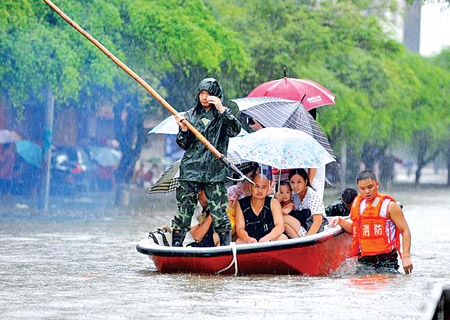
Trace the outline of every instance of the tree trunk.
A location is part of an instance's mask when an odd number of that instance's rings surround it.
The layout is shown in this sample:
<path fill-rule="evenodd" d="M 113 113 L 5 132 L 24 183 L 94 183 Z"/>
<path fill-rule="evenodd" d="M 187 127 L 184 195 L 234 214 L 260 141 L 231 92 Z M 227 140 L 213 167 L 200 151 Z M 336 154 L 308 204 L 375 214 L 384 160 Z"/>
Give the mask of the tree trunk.
<path fill-rule="evenodd" d="M 385 190 L 389 190 L 393 179 L 394 177 L 394 170 L 395 158 L 393 155 L 387 154 L 383 154 L 380 163 L 380 175 L 379 179 Z"/>
<path fill-rule="evenodd" d="M 418 186 L 421 175 L 421 171 L 427 164 L 435 159 L 442 150 L 442 147 L 441 149 L 437 148 L 434 152 L 427 157 L 427 153 L 429 152 L 429 143 L 428 138 L 426 134 L 422 134 L 422 135 L 419 134 L 416 140 L 416 144 L 418 144 L 417 161 L 417 165 L 418 165 L 416 172 L 415 180 L 415 184 Z"/>
<path fill-rule="evenodd" d="M 450 141 L 448 142 L 447 155 L 447 186 L 450 186 Z"/>
<path fill-rule="evenodd" d="M 423 167 L 422 166 L 418 166 L 415 173 L 415 184 L 418 185 L 419 185 L 419 181 L 421 176 L 421 171 Z"/>
<path fill-rule="evenodd" d="M 145 136 L 143 125 L 143 117 L 141 111 L 138 109 L 137 96 L 132 97 L 128 97 L 127 101 L 124 99 L 115 106 L 114 111 L 115 137 L 120 142 L 120 149 L 122 153 L 122 157 L 119 166 L 116 171 L 115 174 L 117 184 L 115 192 L 115 204 L 118 205 L 129 206 L 129 192 L 128 187 L 131 181 L 134 171 L 136 163 L 140 156 L 141 150 Z"/>
<path fill-rule="evenodd" d="M 421 176 L 421 172 L 422 168 L 426 165 L 425 157 L 427 153 L 428 149 L 428 142 L 426 138 L 426 134 L 419 134 L 416 141 L 418 142 L 417 164 L 417 168 L 415 174 L 415 184 L 419 186 L 419 181 Z"/>
<path fill-rule="evenodd" d="M 4 129 L 5 127 L 5 119 L 4 121 L 5 116 L 6 104 L 6 99 L 4 97 L 0 96 L 0 129 Z"/>
<path fill-rule="evenodd" d="M 425 164 L 424 161 L 424 156 L 426 152 L 427 147 L 423 145 L 420 145 L 417 159 L 417 168 L 415 174 L 415 184 L 418 186 L 421 175 L 421 171 Z"/>
<path fill-rule="evenodd" d="M 364 163 L 366 168 L 372 171 L 375 169 L 375 164 L 379 158 L 381 153 L 379 147 L 367 144 L 364 144 L 362 152 L 361 159 Z"/>
<path fill-rule="evenodd" d="M 348 142 L 344 141 L 341 148 L 341 189 L 342 191 L 346 188 L 347 184 L 347 143 Z"/>

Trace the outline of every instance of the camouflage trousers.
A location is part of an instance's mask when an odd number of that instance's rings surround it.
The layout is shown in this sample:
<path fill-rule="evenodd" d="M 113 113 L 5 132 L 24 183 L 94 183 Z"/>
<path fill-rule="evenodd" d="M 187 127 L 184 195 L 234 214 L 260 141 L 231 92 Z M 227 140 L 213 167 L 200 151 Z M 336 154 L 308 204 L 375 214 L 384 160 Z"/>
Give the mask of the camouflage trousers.
<path fill-rule="evenodd" d="M 189 231 L 193 214 L 197 206 L 199 190 L 204 190 L 207 198 L 207 204 L 212 216 L 212 221 L 216 232 L 231 230 L 231 224 L 226 211 L 228 203 L 227 196 L 227 191 L 224 183 L 202 183 L 179 180 L 180 184 L 176 191 L 177 205 L 177 212 L 172 221 L 172 228 L 178 230 Z"/>

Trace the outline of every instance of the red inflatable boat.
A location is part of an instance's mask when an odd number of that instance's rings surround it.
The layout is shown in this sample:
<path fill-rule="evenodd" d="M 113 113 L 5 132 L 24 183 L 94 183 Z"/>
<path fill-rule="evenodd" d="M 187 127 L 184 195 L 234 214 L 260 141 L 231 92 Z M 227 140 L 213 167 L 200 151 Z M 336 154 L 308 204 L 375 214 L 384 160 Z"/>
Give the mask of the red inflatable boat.
<path fill-rule="evenodd" d="M 337 270 L 342 263 L 350 256 L 350 250 L 351 236 L 343 231 L 340 227 L 333 227 L 314 235 L 293 239 L 263 243 L 235 245 L 233 242 L 230 246 L 203 248 L 181 247 L 173 247 L 156 244 L 152 239 L 141 240 L 137 245 L 137 251 L 150 257 L 159 271 L 165 273 L 177 272 L 217 274 L 302 274 L 314 276 L 327 275 Z"/>

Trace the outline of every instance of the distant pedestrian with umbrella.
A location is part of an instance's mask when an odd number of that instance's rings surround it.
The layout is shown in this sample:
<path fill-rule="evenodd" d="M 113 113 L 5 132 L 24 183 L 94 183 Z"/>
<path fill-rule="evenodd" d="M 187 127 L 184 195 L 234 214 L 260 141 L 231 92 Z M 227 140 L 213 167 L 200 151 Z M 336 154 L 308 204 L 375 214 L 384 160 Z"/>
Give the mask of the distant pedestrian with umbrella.
<path fill-rule="evenodd" d="M 0 194 L 4 195 L 9 194 L 11 190 L 11 186 L 13 175 L 13 170 L 15 162 L 16 156 L 13 143 L 8 143 L 4 144 L 0 144 L 1 147 L 0 152 Z"/>
<path fill-rule="evenodd" d="M 227 204 L 227 192 L 225 186 L 228 170 L 194 135 L 185 124 L 183 120 L 187 121 L 200 131 L 214 147 L 222 153 L 227 153 L 229 138 L 237 136 L 241 129 L 241 124 L 234 116 L 229 108 L 224 107 L 222 103 L 223 95 L 222 88 L 217 80 L 213 78 L 206 78 L 201 81 L 197 89 L 195 99 L 198 104 L 183 115 L 178 114 L 175 119 L 180 128 L 177 137 L 177 143 L 182 149 L 186 150 L 180 163 L 179 186 L 177 190 L 177 212 L 172 221 L 172 246 L 182 246 L 186 233 L 190 228 L 192 216 L 197 205 L 199 191 L 204 190 L 211 213 L 215 231 L 219 234 L 220 245 L 229 245 L 231 241 L 231 223 L 226 212 Z"/>

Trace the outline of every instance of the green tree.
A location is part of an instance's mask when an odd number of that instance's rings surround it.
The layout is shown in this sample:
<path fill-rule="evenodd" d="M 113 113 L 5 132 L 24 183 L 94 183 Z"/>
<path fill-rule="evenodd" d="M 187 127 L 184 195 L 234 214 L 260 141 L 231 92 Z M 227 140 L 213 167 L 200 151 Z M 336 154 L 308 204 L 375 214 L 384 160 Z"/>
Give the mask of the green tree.
<path fill-rule="evenodd" d="M 194 89 L 201 79 L 207 76 L 216 76 L 219 80 L 232 78 L 236 80 L 242 77 L 244 73 L 248 68 L 248 58 L 242 42 L 237 39 L 237 34 L 226 28 L 216 21 L 203 1 L 140 1 L 126 2 L 125 13 L 127 20 L 123 30 L 126 48 L 134 53 L 130 63 L 137 66 L 137 70 L 165 96 L 169 102 L 174 104 L 181 112 L 192 107 Z M 233 88 L 224 87 L 229 93 Z"/>
<path fill-rule="evenodd" d="M 56 106 L 60 108 L 70 105 L 82 108 L 94 105 L 99 98 L 98 91 L 113 91 L 115 83 L 123 81 L 118 75 L 118 70 L 107 65 L 107 58 L 98 52 L 95 48 L 80 37 L 66 24 L 43 4 L 38 5 L 32 1 L 20 1 L 21 5 L 27 8 L 28 20 L 16 19 L 15 25 L 10 26 L 10 30 L 3 28 L 3 34 L 1 38 L 0 53 L 2 60 L 0 68 L 1 90 L 3 94 L 8 96 L 14 106 L 24 108 L 27 101 L 38 99 L 38 104 L 43 106 L 42 90 L 47 86 L 54 94 Z M 107 1 L 93 1 L 87 4 L 71 0 L 75 20 L 79 17 L 84 17 L 83 22 L 95 30 L 95 26 L 104 33 L 103 42 L 119 55 L 122 55 L 112 39 L 116 36 L 121 23 L 119 11 L 114 9 Z M 70 3 L 66 3 L 62 8 L 64 10 Z M 99 15 L 100 10 L 108 15 Z M 10 7 L 18 10 L 15 5 Z"/>
<path fill-rule="evenodd" d="M 446 72 L 441 71 L 440 74 L 443 78 L 441 80 L 440 85 L 445 85 L 440 89 L 444 92 L 441 98 L 447 98 L 445 99 L 440 99 L 442 113 L 438 115 L 440 121 L 444 121 L 443 131 L 441 132 L 444 143 L 443 148 L 443 152 L 445 156 L 447 167 L 447 185 L 450 186 L 450 116 L 449 112 L 450 110 L 449 106 L 450 102 L 450 89 L 448 85 L 449 81 L 450 71 L 450 48 L 445 48 L 442 52 L 431 59 L 433 63 L 434 63 Z M 444 127 L 447 125 L 447 128 Z"/>
<path fill-rule="evenodd" d="M 287 67 L 289 76 L 312 79 L 326 86 L 337 96 L 337 106 L 320 108 L 318 120 L 322 127 L 329 136 L 336 149 L 345 141 L 359 153 L 366 143 L 384 146 L 389 144 L 399 125 L 407 126 L 403 123 L 392 126 L 393 119 L 390 115 L 392 105 L 406 105 L 407 92 L 401 90 L 408 73 L 397 72 L 402 68 L 392 59 L 404 50 L 401 46 L 387 37 L 380 26 L 378 17 L 374 15 L 367 15 L 368 4 L 359 2 L 355 4 L 351 1 L 323 2 L 318 6 L 316 2 L 248 1 L 240 8 L 241 3 L 235 1 L 231 6 L 228 2 L 216 1 L 218 16 L 224 16 L 223 21 L 238 32 L 247 44 L 253 58 L 252 63 L 254 72 L 249 77 L 253 85 L 280 77 L 282 68 Z M 367 126 L 373 122 L 376 126 Z M 392 3 L 387 0 L 386 5 Z"/>
<path fill-rule="evenodd" d="M 410 113 L 410 124 L 412 131 L 411 140 L 415 146 L 413 150 L 417 157 L 416 183 L 419 183 L 422 168 L 433 160 L 444 150 L 444 146 L 449 142 L 449 135 L 448 133 L 450 112 L 449 111 L 449 93 L 448 84 L 450 80 L 449 73 L 434 64 L 430 60 L 414 55 L 407 57 L 410 68 L 414 70 L 419 82 L 419 90 L 412 105 L 413 110 Z"/>
<path fill-rule="evenodd" d="M 223 84 L 227 98 L 244 96 L 259 83 L 282 77 L 282 67 L 287 67 L 289 77 L 308 78 L 323 84 L 337 96 L 337 105 L 318 109 L 318 122 L 327 134 L 337 154 L 345 144 L 358 160 L 362 157 L 369 164 L 389 154 L 393 145 L 413 141 L 427 147 L 425 157 L 417 160 L 423 166 L 436 153 L 448 147 L 449 137 L 444 137 L 445 120 L 434 124 L 431 119 L 448 119 L 448 67 L 448 51 L 432 60 L 408 54 L 402 45 L 390 39 L 381 26 L 379 12 L 396 9 L 394 0 L 379 1 L 376 6 L 370 1 L 306 1 L 230 0 L 193 1 L 95 0 L 91 1 L 72 0 L 58 3 L 64 11 L 149 83 L 180 112 L 192 107 L 194 87 L 204 76 L 215 76 Z M 4 0 L 0 10 L 0 95 L 20 112 L 34 104 L 43 109 L 43 88 L 50 88 L 54 94 L 57 108 L 63 109 L 70 106 L 92 112 L 105 100 L 114 106 L 116 122 L 116 138 L 121 141 L 125 157 L 118 172 L 118 180 L 127 184 L 144 140 L 142 122 L 145 115 L 167 115 L 148 94 L 98 50 L 43 4 L 30 0 L 16 2 Z M 377 159 L 367 157 L 378 149 Z"/>
<path fill-rule="evenodd" d="M 281 68 L 288 67 L 288 76 L 311 79 L 324 85 L 337 96 L 337 105 L 332 107 L 323 107 L 318 110 L 318 122 L 327 134 L 338 155 L 340 147 L 344 142 L 371 167 L 374 163 L 388 157 L 394 144 L 411 141 L 418 135 L 417 124 L 417 104 L 425 95 L 445 97 L 442 86 L 425 80 L 421 70 L 416 66 L 427 64 L 425 58 L 417 57 L 418 63 L 410 62 L 413 58 L 407 53 L 402 45 L 392 40 L 382 27 L 380 21 L 386 11 L 397 10 L 395 1 L 378 1 L 375 7 L 371 1 L 290 1 L 248 1 L 243 4 L 238 1 L 218 1 L 210 5 L 216 8 L 216 16 L 231 28 L 237 31 L 246 44 L 251 56 L 253 72 L 248 75 L 248 89 L 256 84 L 281 77 Z M 420 104 L 421 112 L 435 117 L 443 109 L 430 102 Z M 432 140 L 433 150 L 437 149 L 436 135 L 426 135 Z M 245 90 L 241 93 L 246 94 L 250 89 Z M 442 76 L 439 70 L 432 69 Z"/>
<path fill-rule="evenodd" d="M 67 24 L 43 3 L 26 0 L 1 7 L 0 30 L 0 96 L 5 97 L 19 112 L 29 107 L 31 102 L 43 111 L 44 105 L 43 89 L 48 88 L 54 93 L 56 107 L 62 110 L 69 106 L 92 111 L 106 101 L 113 105 L 116 119 L 116 138 L 122 142 L 123 160 L 118 171 L 118 182 L 129 182 L 135 162 L 139 156 L 145 133 L 142 126 L 144 115 L 160 113 L 160 109 L 144 90 L 128 77 L 97 49 Z M 215 76 L 224 82 L 242 78 L 248 67 L 248 58 L 242 42 L 236 39 L 236 34 L 220 25 L 212 16 L 209 8 L 201 1 L 114 1 L 99 0 L 89 1 L 72 0 L 61 3 L 56 2 L 69 16 L 145 79 L 173 104 L 182 106 L 179 110 L 190 108 L 193 102 L 192 92 L 200 79 L 206 76 Z M 233 92 L 234 87 L 230 86 L 227 92 Z"/>

